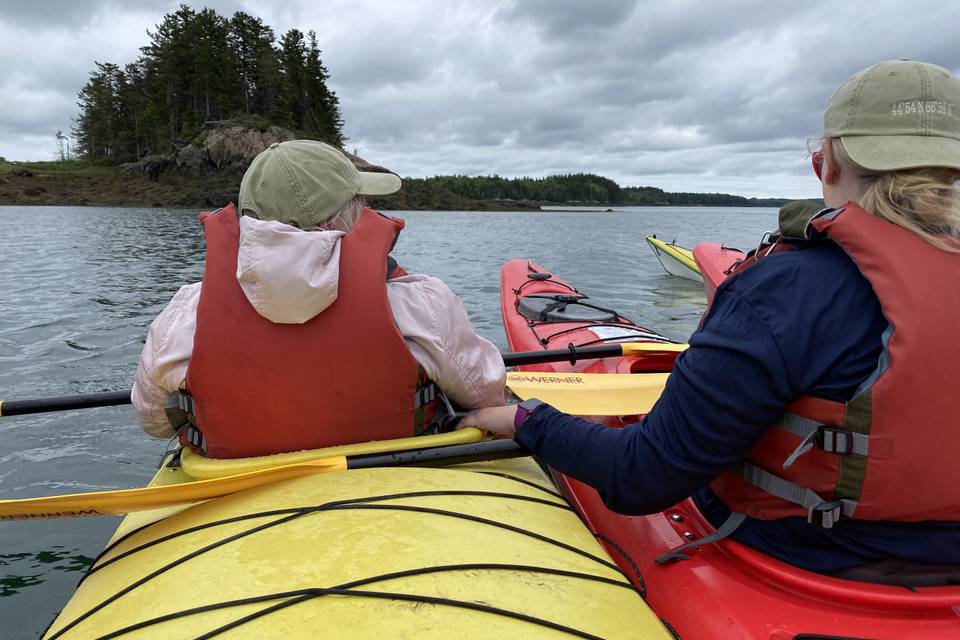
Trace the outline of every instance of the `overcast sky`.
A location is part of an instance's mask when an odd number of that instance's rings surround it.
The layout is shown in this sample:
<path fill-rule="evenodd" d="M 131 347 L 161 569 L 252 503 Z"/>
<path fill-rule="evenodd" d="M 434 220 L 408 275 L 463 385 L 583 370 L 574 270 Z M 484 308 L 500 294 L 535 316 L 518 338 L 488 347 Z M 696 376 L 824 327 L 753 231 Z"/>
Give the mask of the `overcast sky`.
<path fill-rule="evenodd" d="M 948 1 L 805 2 L 765 0 L 755 2 L 583 0 L 287 0 L 282 2 L 213 0 L 186 4 L 213 7 L 226 16 L 240 9 L 259 16 L 279 33 L 293 27 L 317 32 L 333 87 L 341 100 L 349 149 L 406 177 L 459 173 L 537 176 L 565 172 L 592 172 L 609 176 L 623 185 L 652 185 L 675 191 L 718 191 L 753 196 L 816 197 L 819 185 L 810 170 L 805 141 L 820 132 L 822 111 L 833 90 L 855 70 L 884 59 L 907 57 L 929 61 L 960 71 L 960 3 Z M 96 60 L 124 64 L 135 59 L 149 29 L 178 3 L 158 0 L 32 0 L 25 2 L 1 1 L 0 13 L 0 155 L 10 159 L 51 159 L 57 129 L 68 130 L 77 112 L 76 95 Z"/>

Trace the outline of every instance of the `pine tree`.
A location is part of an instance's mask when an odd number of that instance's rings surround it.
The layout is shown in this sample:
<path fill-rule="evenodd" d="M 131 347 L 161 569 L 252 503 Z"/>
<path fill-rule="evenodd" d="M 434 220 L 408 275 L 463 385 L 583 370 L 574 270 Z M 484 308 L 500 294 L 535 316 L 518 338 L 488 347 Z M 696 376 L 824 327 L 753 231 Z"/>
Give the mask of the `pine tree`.
<path fill-rule="evenodd" d="M 194 10 L 183 3 L 153 28 L 139 58 L 122 68 L 110 63 L 98 63 L 78 95 L 81 112 L 73 128 L 77 149 L 87 158 L 121 162 L 177 147 L 201 132 L 208 121 L 228 119 L 243 114 L 261 115 L 269 122 L 298 130 L 302 135 L 341 145 L 343 124 L 336 95 L 326 85 L 329 75 L 321 60 L 315 32 L 306 37 L 296 28 L 285 33 L 277 47 L 273 30 L 256 17 L 239 11 L 228 20 L 211 9 Z"/>
<path fill-rule="evenodd" d="M 79 102 L 82 112 L 74 133 L 78 147 L 82 154 L 92 159 L 102 159 L 113 160 L 115 156 L 117 114 L 119 110 L 116 97 L 116 88 L 118 68 L 114 64 L 95 62 L 96 71 L 92 72 L 89 80 L 79 94 Z"/>
<path fill-rule="evenodd" d="M 306 91 L 306 51 L 303 33 L 296 29 L 291 29 L 280 38 L 280 54 L 282 77 L 282 83 L 280 111 L 279 116 L 285 119 L 287 126 L 297 129 L 304 129 L 305 116 L 307 112 Z"/>
<path fill-rule="evenodd" d="M 329 78 L 329 73 L 321 61 L 321 54 L 317 41 L 316 33 L 311 30 L 308 34 L 308 43 L 306 52 L 305 69 L 306 76 L 305 87 L 307 110 L 307 120 L 304 125 L 304 129 L 330 144 L 341 147 L 345 139 L 342 134 L 343 124 L 338 99 L 334 92 L 328 88 L 326 82 Z"/>
<path fill-rule="evenodd" d="M 273 30 L 259 19 L 244 12 L 236 12 L 229 22 L 229 39 L 237 62 L 242 95 L 244 113 L 256 113 L 270 116 L 273 112 L 276 93 L 274 85 L 278 68 L 276 52 L 273 45 L 275 38 Z"/>

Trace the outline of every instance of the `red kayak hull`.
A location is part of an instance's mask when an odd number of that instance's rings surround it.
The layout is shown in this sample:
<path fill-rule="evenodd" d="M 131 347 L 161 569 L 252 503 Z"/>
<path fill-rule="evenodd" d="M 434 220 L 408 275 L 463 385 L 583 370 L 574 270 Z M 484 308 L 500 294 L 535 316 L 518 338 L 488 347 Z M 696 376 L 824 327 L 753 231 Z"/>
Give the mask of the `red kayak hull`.
<path fill-rule="evenodd" d="M 742 251 L 722 244 L 710 242 L 700 242 L 692 250 L 694 259 L 700 269 L 703 276 L 704 288 L 708 304 L 712 303 L 713 297 L 716 289 L 726 278 L 734 265 L 746 256 Z"/>
<path fill-rule="evenodd" d="M 686 541 L 702 537 L 714 530 L 689 499 L 663 512 L 646 516 L 625 516 L 608 510 L 595 490 L 567 476 L 553 472 L 557 484 L 625 572 L 646 595 L 647 603 L 684 639 L 737 639 L 800 640 L 804 638 L 864 639 L 926 639 L 960 637 L 960 587 L 908 588 L 864 584 L 831 578 L 793 567 L 728 539 L 693 550 L 689 560 L 657 565 L 654 558 Z M 529 293 L 565 293 L 574 289 L 555 276 L 528 284 L 530 273 L 545 272 L 540 266 L 522 259 L 506 262 L 501 273 L 502 312 L 508 343 L 513 351 L 558 348 L 592 342 L 599 336 L 585 323 L 540 323 L 526 319 L 517 310 L 518 298 Z M 529 365 L 524 370 L 570 372 L 619 373 L 669 370 L 673 361 L 659 354 L 655 359 L 635 356 L 582 362 Z M 636 417 L 593 418 L 612 427 L 621 427 Z M 625 330 L 656 334 L 622 318 Z"/>

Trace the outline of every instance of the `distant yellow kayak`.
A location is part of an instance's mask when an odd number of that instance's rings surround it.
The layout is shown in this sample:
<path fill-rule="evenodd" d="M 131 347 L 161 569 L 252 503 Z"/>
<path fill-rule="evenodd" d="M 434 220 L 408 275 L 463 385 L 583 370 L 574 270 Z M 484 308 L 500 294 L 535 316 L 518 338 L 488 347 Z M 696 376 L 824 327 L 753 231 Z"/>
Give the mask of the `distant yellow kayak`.
<path fill-rule="evenodd" d="M 665 242 L 653 236 L 646 236 L 646 241 L 653 251 L 661 265 L 667 273 L 700 283 L 703 282 L 701 273 L 693 257 L 692 250 L 670 243 Z"/>
<path fill-rule="evenodd" d="M 125 518 L 115 536 L 47 632 L 46 638 L 361 638 L 384 640 L 388 638 L 671 638 L 626 577 L 530 457 L 437 468 L 415 467 L 354 469 L 285 480 L 196 504 L 135 513 Z M 150 486 L 193 482 L 183 469 L 161 469 Z"/>

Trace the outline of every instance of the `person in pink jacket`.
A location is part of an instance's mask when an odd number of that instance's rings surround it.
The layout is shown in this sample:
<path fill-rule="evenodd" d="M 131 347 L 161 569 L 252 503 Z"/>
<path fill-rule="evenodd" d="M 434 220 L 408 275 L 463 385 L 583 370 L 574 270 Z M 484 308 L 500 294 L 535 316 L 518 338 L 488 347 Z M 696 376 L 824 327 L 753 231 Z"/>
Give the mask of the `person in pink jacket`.
<path fill-rule="evenodd" d="M 242 180 L 239 200 L 240 218 L 236 278 L 249 304 L 265 319 L 278 324 L 303 324 L 322 313 L 338 299 L 341 239 L 355 226 L 366 206 L 363 195 L 384 195 L 400 189 L 400 178 L 389 172 L 359 171 L 345 155 L 333 147 L 316 141 L 297 140 L 272 145 L 255 159 Z M 424 372 L 451 401 L 467 409 L 503 404 L 505 372 L 499 349 L 474 332 L 462 302 L 440 279 L 428 275 L 406 274 L 386 280 L 387 296 L 396 326 L 408 350 Z M 144 430 L 154 437 L 172 437 L 175 432 L 165 412 L 171 397 L 183 388 L 192 356 L 202 282 L 183 286 L 150 325 L 131 396 Z M 264 371 L 265 383 L 269 384 L 270 371 Z"/>

